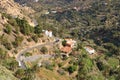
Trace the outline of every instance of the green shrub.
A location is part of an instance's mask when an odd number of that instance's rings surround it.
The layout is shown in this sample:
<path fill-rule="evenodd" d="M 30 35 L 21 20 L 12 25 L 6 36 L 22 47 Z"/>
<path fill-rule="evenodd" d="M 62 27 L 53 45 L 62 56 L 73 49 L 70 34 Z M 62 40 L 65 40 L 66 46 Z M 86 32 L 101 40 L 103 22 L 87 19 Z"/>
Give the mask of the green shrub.
<path fill-rule="evenodd" d="M 34 26 L 34 31 L 37 35 L 38 34 L 42 33 L 42 29 L 39 25 L 35 27 Z"/>
<path fill-rule="evenodd" d="M 104 68 L 103 63 L 99 61 L 99 62 L 96 63 L 98 68 L 100 71 L 104 70 Z"/>
<path fill-rule="evenodd" d="M 63 47 L 64 46 L 66 46 L 66 42 L 68 41 L 64 40 L 62 42 Z"/>
<path fill-rule="evenodd" d="M 37 35 L 33 35 L 32 38 L 35 42 L 38 42 L 38 36 Z"/>
<path fill-rule="evenodd" d="M 11 25 L 7 24 L 4 26 L 6 27 L 5 32 L 8 34 L 10 34 L 12 31 Z"/>
<path fill-rule="evenodd" d="M 25 72 L 23 69 L 18 69 L 15 73 L 14 75 L 18 78 L 20 79 L 24 76 Z"/>
<path fill-rule="evenodd" d="M 53 65 L 48 65 L 47 64 L 46 69 L 53 70 Z"/>
<path fill-rule="evenodd" d="M 6 51 L 1 48 L 0 49 L 0 59 L 2 59 L 2 60 L 6 59 L 7 55 Z"/>
<path fill-rule="evenodd" d="M 30 42 L 32 41 L 32 38 L 28 38 L 27 41 Z"/>
<path fill-rule="evenodd" d="M 15 19 L 13 18 L 12 18 L 8 20 L 8 23 L 12 25 L 13 26 L 17 26 L 17 23 Z"/>
<path fill-rule="evenodd" d="M 4 45 L 6 49 L 11 50 L 12 48 L 12 46 L 10 42 L 8 42 L 8 39 L 4 37 L 1 39 L 2 46 L 3 45 Z"/>
<path fill-rule="evenodd" d="M 23 55 L 26 57 L 32 56 L 32 53 L 28 52 Z"/>
<path fill-rule="evenodd" d="M 77 70 L 77 66 L 73 65 L 74 66 L 69 66 L 68 68 L 68 72 L 71 73 L 72 73 Z"/>
<path fill-rule="evenodd" d="M 16 21 L 18 25 L 20 28 L 21 33 L 23 33 L 25 35 L 29 35 L 34 32 L 34 28 L 31 26 L 29 24 L 25 19 L 22 19 L 16 18 Z"/>
<path fill-rule="evenodd" d="M 44 54 L 49 51 L 48 50 L 46 47 L 45 47 L 43 47 L 39 50 Z"/>
<path fill-rule="evenodd" d="M 62 67 L 64 65 L 62 63 L 58 63 L 58 67 Z"/>
<path fill-rule="evenodd" d="M 4 60 L 2 65 L 6 67 L 8 69 L 14 71 L 18 68 L 18 62 L 13 58 L 8 58 Z"/>
<path fill-rule="evenodd" d="M 14 42 L 13 41 L 13 46 L 16 47 L 18 47 L 22 42 L 24 38 L 21 36 L 17 36 Z"/>
<path fill-rule="evenodd" d="M 6 49 L 10 50 L 12 49 L 12 47 L 11 43 L 7 43 L 3 45 L 6 47 L 4 48 L 8 48 Z"/>
<path fill-rule="evenodd" d="M 112 69 L 116 69 L 119 64 L 119 59 L 117 59 L 112 57 L 108 59 L 108 63 L 109 65 Z"/>

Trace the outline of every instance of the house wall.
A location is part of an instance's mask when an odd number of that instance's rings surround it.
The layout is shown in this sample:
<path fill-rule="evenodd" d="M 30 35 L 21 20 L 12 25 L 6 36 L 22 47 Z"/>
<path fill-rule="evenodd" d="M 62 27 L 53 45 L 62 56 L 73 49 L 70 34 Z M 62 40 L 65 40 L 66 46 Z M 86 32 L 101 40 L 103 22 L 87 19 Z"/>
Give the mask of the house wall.
<path fill-rule="evenodd" d="M 86 51 L 90 54 L 94 54 L 95 52 L 95 50 L 94 49 L 90 49 L 86 47 L 85 46 Z"/>
<path fill-rule="evenodd" d="M 45 35 L 49 37 L 52 37 L 53 36 L 52 31 L 45 30 Z"/>

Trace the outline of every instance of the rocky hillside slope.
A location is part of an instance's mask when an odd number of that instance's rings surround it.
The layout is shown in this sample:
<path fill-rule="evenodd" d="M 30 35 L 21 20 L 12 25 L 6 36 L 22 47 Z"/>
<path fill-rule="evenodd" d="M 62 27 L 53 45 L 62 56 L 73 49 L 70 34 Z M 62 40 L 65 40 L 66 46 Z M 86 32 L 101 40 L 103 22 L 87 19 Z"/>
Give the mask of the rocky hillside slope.
<path fill-rule="evenodd" d="M 25 44 L 23 41 L 27 39 L 28 35 L 23 34 L 22 31 L 26 30 L 25 28 L 27 27 L 29 31 L 25 31 L 30 33 L 33 34 L 35 34 L 30 32 L 31 27 L 33 29 L 34 24 L 31 23 L 32 19 L 30 15 L 35 11 L 28 7 L 23 7 L 16 3 L 12 0 L 0 0 L 0 80 L 20 80 L 20 79 L 15 72 L 19 69 L 18 65 L 18 61 L 17 63 L 14 57 L 13 59 L 13 55 L 14 55 L 16 51 L 17 54 L 17 50 L 21 47 L 20 46 L 22 43 Z M 32 41 L 34 42 L 33 39 Z M 30 79 L 25 79 L 28 80 Z M 19 79 L 17 79 L 18 77 Z M 19 75 L 19 72 L 18 73 Z M 17 78 L 16 77 L 17 75 Z"/>
<path fill-rule="evenodd" d="M 32 21 L 29 17 L 31 14 L 35 12 L 34 10 L 28 7 L 24 7 L 20 6 L 17 2 L 16 4 L 13 0 L 1 0 L 0 3 L 0 11 L 1 13 L 5 13 L 9 14 L 15 18 L 15 17 L 26 18 L 32 26 L 34 26 L 34 22 L 33 24 Z"/>

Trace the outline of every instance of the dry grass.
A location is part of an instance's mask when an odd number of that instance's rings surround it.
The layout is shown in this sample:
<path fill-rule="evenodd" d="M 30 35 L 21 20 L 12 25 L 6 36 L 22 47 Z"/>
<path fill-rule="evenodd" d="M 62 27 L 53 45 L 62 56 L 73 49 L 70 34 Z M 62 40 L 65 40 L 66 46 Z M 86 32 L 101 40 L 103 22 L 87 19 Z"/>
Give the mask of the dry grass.
<path fill-rule="evenodd" d="M 63 75 L 61 75 L 56 72 L 51 71 L 44 68 L 42 68 L 41 68 L 39 73 L 38 71 L 38 76 L 42 78 L 46 78 L 48 80 L 69 80 L 71 79 L 67 76 Z"/>

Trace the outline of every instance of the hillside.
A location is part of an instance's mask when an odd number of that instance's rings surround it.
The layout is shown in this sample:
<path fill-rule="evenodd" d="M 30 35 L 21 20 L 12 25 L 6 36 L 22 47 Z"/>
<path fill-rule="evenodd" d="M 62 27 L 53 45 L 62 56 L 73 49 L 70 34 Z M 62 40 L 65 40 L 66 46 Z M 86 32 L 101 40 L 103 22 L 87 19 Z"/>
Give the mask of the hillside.
<path fill-rule="evenodd" d="M 22 80 L 119 80 L 120 78 L 120 12 L 120 5 L 119 0 L 109 0 L 111 1 L 105 0 L 2 0 L 0 3 L 0 70 L 0 80 L 6 80 L 10 79 L 17 80 L 17 79 Z"/>
<path fill-rule="evenodd" d="M 34 80 L 36 78 L 41 79 L 41 76 L 37 75 L 39 76 L 36 75 L 37 71 L 34 70 L 34 66 L 33 68 L 21 69 L 17 60 L 18 53 L 28 47 L 33 46 L 44 43 L 46 43 L 53 40 L 52 38 L 49 39 L 48 37 L 43 34 L 42 29 L 39 25 L 35 26 L 30 24 L 32 19 L 31 20 L 31 15 L 30 17 L 29 15 L 34 13 L 34 10 L 30 9 L 29 7 L 23 7 L 16 3 L 12 0 L 3 0 L 5 1 L 0 1 L 0 35 L 0 65 L 2 65 L 0 69 L 0 80 L 8 80 L 9 77 L 9 80 L 18 80 L 16 79 L 23 80 Z M 43 79 L 46 78 L 44 75 L 45 71 L 43 71 Z M 33 55 L 37 53 L 33 52 Z M 41 53 L 43 52 L 39 53 L 37 54 L 43 54 Z M 57 76 L 59 77 L 60 75 L 58 74 Z M 49 77 L 47 77 L 47 78 L 51 78 Z M 32 17 L 33 18 L 34 20 L 34 17 Z M 54 75 L 53 78 L 55 77 Z M 27 10 L 25 9 L 27 8 Z M 29 53 L 28 55 L 30 55 Z M 34 77 L 35 76 L 37 77 Z M 64 79 L 64 76 L 63 77 Z"/>
<path fill-rule="evenodd" d="M 80 44 L 87 45 L 94 47 L 97 51 L 98 53 L 103 55 L 104 56 L 101 61 L 101 57 L 103 56 L 99 55 L 97 59 L 96 57 L 95 63 L 96 63 L 98 68 L 100 69 L 99 66 L 99 62 L 102 67 L 102 71 L 101 69 L 100 71 L 105 78 L 109 78 L 114 80 L 119 79 L 116 77 L 114 77 L 119 75 L 118 68 L 117 70 L 112 68 L 109 66 L 106 65 L 109 64 L 109 59 L 116 58 L 119 60 L 120 58 L 120 38 L 119 34 L 120 30 L 119 17 L 120 17 L 119 10 L 119 0 L 113 0 L 109 1 L 105 0 L 101 0 L 91 1 L 93 0 L 86 1 L 88 0 L 80 1 L 76 1 L 75 5 L 73 2 L 74 0 L 70 2 L 64 1 L 66 0 L 60 1 L 58 0 L 56 1 L 49 0 L 51 1 L 44 0 L 42 4 L 40 5 L 44 5 L 47 6 L 47 8 L 45 7 L 41 9 L 46 10 L 43 14 L 41 14 L 42 10 L 38 11 L 38 14 L 34 14 L 37 16 L 36 18 L 41 26 L 44 28 L 42 29 L 49 29 L 53 31 L 54 35 L 64 38 L 68 38 L 68 37 L 76 39 Z M 80 79 L 82 78 L 86 80 L 88 78 L 80 75 Z M 28 5 L 29 6 L 33 7 L 35 10 L 34 3 L 31 6 L 27 1 Z M 55 3 L 53 2 L 56 2 L 57 7 L 61 7 L 58 9 L 56 9 Z M 56 12 L 57 13 L 52 12 L 54 9 Z M 38 9 L 39 8 L 41 8 L 41 6 L 37 8 L 36 12 Z M 80 69 L 80 73 L 82 74 L 85 72 L 81 73 L 82 72 Z M 112 75 L 108 75 L 111 74 L 111 71 L 113 72 Z M 36 4 L 40 4 L 38 3 L 43 1 L 40 1 Z M 87 76 L 87 70 L 85 74 Z M 48 8 L 49 5 L 50 9 L 46 9 Z M 45 12 L 50 12 L 46 14 Z M 105 69 L 105 68 L 109 68 L 110 69 Z M 88 70 L 88 74 L 89 76 L 89 72 Z M 95 71 L 98 73 L 100 73 L 99 72 Z M 58 1 L 58 5 L 57 2 L 57 1 Z M 76 4 L 78 3 L 79 5 Z M 106 71 L 108 72 L 103 72 Z M 116 72 L 118 73 L 113 73 Z"/>
<path fill-rule="evenodd" d="M 33 24 L 31 17 L 30 19 L 30 15 L 32 15 L 35 11 L 32 9 L 28 7 L 23 7 L 19 5 L 19 4 L 14 2 L 13 0 L 8 0 L 10 1 L 6 0 L 2 0 L 1 2 L 0 0 L 0 12 L 2 13 L 6 13 L 10 15 L 15 18 L 15 17 L 26 18 L 31 25 L 34 26 L 34 22 Z"/>
<path fill-rule="evenodd" d="M 4 67 L 0 65 L 0 79 L 3 80 L 20 80 L 18 79 L 15 77 L 14 77 L 12 72 L 8 70 Z"/>
<path fill-rule="evenodd" d="M 79 38 L 83 37 L 89 39 L 87 38 L 93 39 L 96 43 L 97 44 L 97 40 L 104 42 L 102 43 L 106 43 L 108 42 L 112 43 L 117 46 L 120 46 L 119 33 L 120 29 L 119 24 L 119 16 L 120 14 L 116 12 L 119 10 L 118 7 L 119 4 L 118 5 L 117 0 L 115 2 L 111 2 L 111 6 L 107 5 L 104 4 L 108 2 L 104 1 L 93 2 L 90 8 L 83 10 L 76 11 L 75 9 L 65 10 L 62 12 L 57 12 L 56 14 L 50 13 L 52 14 L 44 15 L 40 16 L 40 19 L 37 20 L 46 20 L 46 24 L 53 26 L 55 26 L 52 28 L 59 27 L 59 30 L 55 30 L 58 31 L 62 29 L 62 31 L 68 29 L 71 31 L 66 32 L 70 34 L 70 36 L 71 36 Z M 116 9 L 112 8 L 112 6 L 116 7 Z M 110 12 L 106 12 L 106 11 L 110 9 Z M 99 42 L 98 44 L 101 45 Z M 65 35 L 63 34 L 62 34 L 63 36 Z M 92 37 L 93 36 L 95 37 Z"/>
<path fill-rule="evenodd" d="M 54 10 L 59 9 L 61 10 L 62 8 L 63 10 L 66 9 L 76 7 L 82 8 L 81 9 L 90 7 L 91 3 L 96 2 L 93 0 L 88 0 L 90 1 L 84 0 L 38 0 L 37 2 L 34 0 L 13 0 L 16 2 L 20 3 L 22 5 L 26 5 L 31 7 L 37 11 L 39 11 L 39 12 L 46 9 Z"/>
<path fill-rule="evenodd" d="M 23 7 L 17 3 L 16 3 L 12 0 L 3 0 L 1 1 L 0 2 L 0 80 L 18 80 L 15 75 L 16 74 L 15 72 L 19 69 L 18 64 L 18 63 L 15 58 L 15 56 L 18 52 L 20 50 L 26 46 L 25 42 L 28 42 L 26 37 L 30 37 L 27 35 L 31 33 L 30 28 L 32 28 L 33 29 L 35 25 L 32 21 L 33 17 L 29 16 L 31 15 L 35 12 L 34 10 L 28 7 Z M 28 28 L 26 32 L 23 31 L 26 30 L 25 26 L 27 26 L 27 28 Z M 34 39 L 32 43 L 31 41 L 31 44 L 35 44 L 35 43 Z M 21 24 L 17 22 L 20 22 L 21 20 Z M 32 34 L 31 36 L 33 36 Z M 20 80 L 20 78 L 18 79 Z"/>

